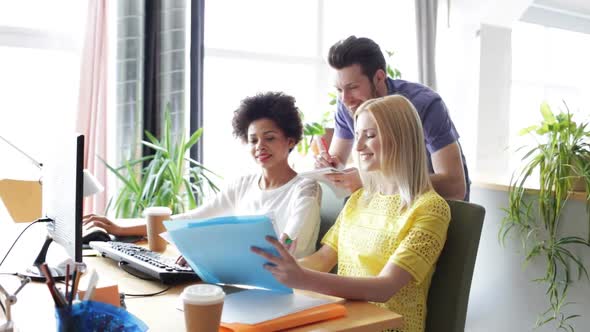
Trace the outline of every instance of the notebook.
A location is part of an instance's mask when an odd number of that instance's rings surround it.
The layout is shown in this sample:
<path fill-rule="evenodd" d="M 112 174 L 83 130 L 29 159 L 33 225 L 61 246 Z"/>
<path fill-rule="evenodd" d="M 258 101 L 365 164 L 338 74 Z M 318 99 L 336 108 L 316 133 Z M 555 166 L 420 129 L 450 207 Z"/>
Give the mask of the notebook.
<path fill-rule="evenodd" d="M 285 293 L 292 293 L 292 289 L 278 282 L 263 266 L 267 262 L 264 258 L 250 251 L 250 246 L 255 246 L 272 253 L 278 255 L 274 247 L 264 239 L 268 235 L 277 237 L 272 221 L 268 216 L 262 215 L 258 216 L 230 216 L 220 217 L 203 220 L 185 220 L 165 221 L 164 224 L 167 229 L 168 235 L 189 264 L 202 280 L 208 283 L 227 285 L 243 285 Z"/>
<path fill-rule="evenodd" d="M 292 328 L 309 324 L 328 320 L 343 317 L 347 315 L 347 311 L 345 306 L 341 304 L 325 304 L 285 316 L 256 324 L 230 323 L 221 322 L 221 326 L 218 332 L 273 332 Z"/>
<path fill-rule="evenodd" d="M 281 293 L 255 289 L 241 291 L 227 295 L 225 299 L 221 321 L 227 323 L 258 324 L 267 321 L 275 319 L 311 308 L 327 304 L 343 302 L 342 298 L 323 296 L 311 296 L 300 292 L 290 293 Z"/>
<path fill-rule="evenodd" d="M 315 180 L 323 183 L 329 187 L 334 193 L 337 198 L 343 198 L 349 196 L 351 193 L 344 189 L 336 186 L 324 175 L 336 173 L 339 174 L 344 174 L 348 172 L 355 171 L 355 168 L 339 169 L 331 167 L 326 168 L 316 169 L 314 170 L 298 173 L 298 175 L 307 178 Z"/>

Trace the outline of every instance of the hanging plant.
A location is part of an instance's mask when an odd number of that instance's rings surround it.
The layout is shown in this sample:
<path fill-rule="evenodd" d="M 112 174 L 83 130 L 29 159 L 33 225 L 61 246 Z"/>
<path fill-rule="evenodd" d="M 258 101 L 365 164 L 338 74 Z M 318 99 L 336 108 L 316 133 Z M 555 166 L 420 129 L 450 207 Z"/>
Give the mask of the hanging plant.
<path fill-rule="evenodd" d="M 540 109 L 543 119 L 541 123 L 521 130 L 520 135 L 532 135 L 537 143 L 524 147 L 529 149 L 522 158 L 523 167 L 512 176 L 509 192 L 509 204 L 499 232 L 499 241 L 504 244 L 506 236 L 511 233 L 517 236 L 521 241 L 525 256 L 525 264 L 535 260 L 543 260 L 545 264 L 545 274 L 533 281 L 545 285 L 549 308 L 538 316 L 536 327 L 553 322 L 557 330 L 574 331 L 571 320 L 581 315 L 565 315 L 564 308 L 572 303 L 567 302 L 568 288 L 576 280 L 583 278 L 589 280 L 588 272 L 581 259 L 574 252 L 577 247 L 590 247 L 590 234 L 569 236 L 562 235 L 559 226 L 565 223 L 577 223 L 581 220 L 564 219 L 562 215 L 563 209 L 571 195 L 573 186 L 577 182 L 583 183 L 586 190 L 586 209 L 590 212 L 590 200 L 588 194 L 590 187 L 590 147 L 588 143 L 589 133 L 586 129 L 587 123 L 578 124 L 572 120 L 572 115 L 565 104 L 566 111 L 555 116 L 547 103 L 543 103 Z M 539 190 L 534 192 L 526 189 L 525 184 L 534 173 L 539 175 Z M 590 225 L 590 217 L 587 213 L 583 220 Z"/>

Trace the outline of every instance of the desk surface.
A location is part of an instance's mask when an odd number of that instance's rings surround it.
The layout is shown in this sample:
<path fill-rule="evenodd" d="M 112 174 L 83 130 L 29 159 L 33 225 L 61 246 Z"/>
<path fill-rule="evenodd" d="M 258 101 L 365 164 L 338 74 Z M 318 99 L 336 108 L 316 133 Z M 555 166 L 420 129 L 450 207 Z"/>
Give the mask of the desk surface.
<path fill-rule="evenodd" d="M 380 308 L 370 303 L 359 301 L 348 301 L 344 303 L 349 313 L 346 317 L 318 323 L 290 330 L 299 332 L 306 331 L 377 331 L 401 326 L 402 318 L 399 314 Z M 179 294 L 187 284 L 175 286 L 163 294 L 151 297 L 126 297 L 127 310 L 143 320 L 150 327 L 150 331 L 184 331 L 184 317 L 182 312 L 176 309 Z M 12 308 L 13 319 L 19 331 L 38 331 L 55 329 L 55 321 L 52 301 L 49 293 L 44 283 L 30 283 L 18 295 L 18 301 Z M 157 282 L 142 280 L 134 277 L 117 267 L 114 261 L 99 257 L 83 257 L 89 268 L 94 268 L 99 273 L 100 277 L 115 281 L 119 287 L 119 291 L 131 294 L 140 294 L 156 292 L 165 287 Z M 14 290 L 18 282 L 17 278 L 9 276 L 1 276 L 0 281 L 9 292 Z"/>

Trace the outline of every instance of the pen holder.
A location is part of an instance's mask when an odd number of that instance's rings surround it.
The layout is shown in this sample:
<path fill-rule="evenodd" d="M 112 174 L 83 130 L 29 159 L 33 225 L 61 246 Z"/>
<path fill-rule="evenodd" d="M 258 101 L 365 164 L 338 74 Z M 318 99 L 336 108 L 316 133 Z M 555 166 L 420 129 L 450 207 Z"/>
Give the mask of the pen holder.
<path fill-rule="evenodd" d="M 110 331 L 142 332 L 147 331 L 148 327 L 145 323 L 124 309 L 105 303 L 92 301 L 83 301 L 63 308 L 56 308 L 55 312 L 57 327 L 57 331 L 62 332 Z"/>

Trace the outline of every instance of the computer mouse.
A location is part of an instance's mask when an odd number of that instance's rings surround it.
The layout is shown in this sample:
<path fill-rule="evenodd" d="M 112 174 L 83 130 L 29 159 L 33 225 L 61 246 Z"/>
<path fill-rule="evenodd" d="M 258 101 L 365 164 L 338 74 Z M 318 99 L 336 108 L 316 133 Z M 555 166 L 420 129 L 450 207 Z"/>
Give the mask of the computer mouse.
<path fill-rule="evenodd" d="M 110 241 L 112 240 L 109 234 L 104 231 L 96 229 L 86 234 L 82 237 L 82 243 L 85 244 L 89 244 L 90 241 Z"/>

